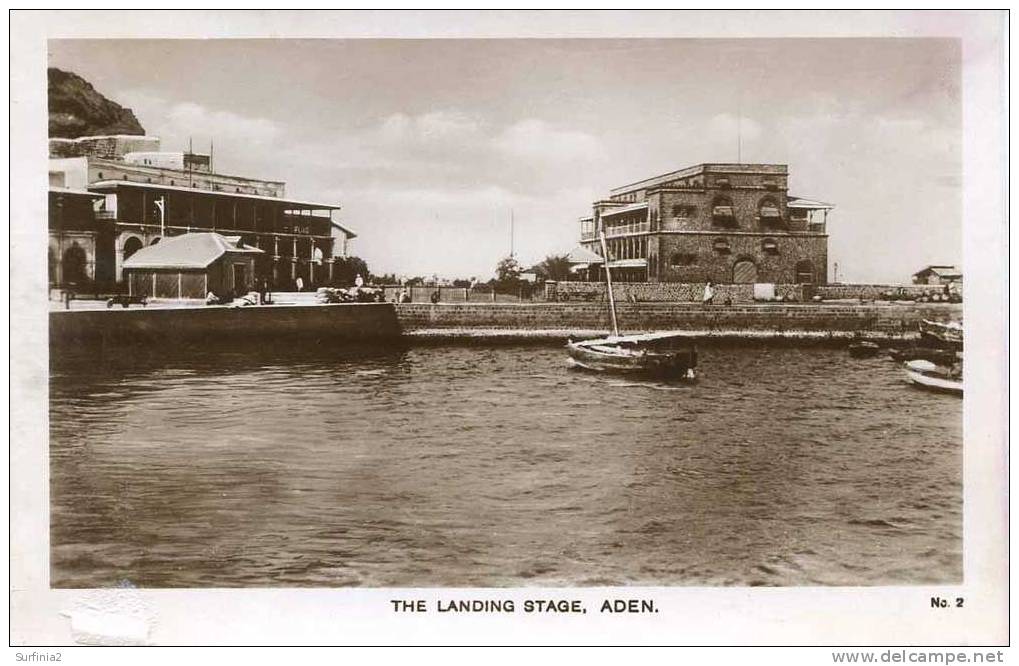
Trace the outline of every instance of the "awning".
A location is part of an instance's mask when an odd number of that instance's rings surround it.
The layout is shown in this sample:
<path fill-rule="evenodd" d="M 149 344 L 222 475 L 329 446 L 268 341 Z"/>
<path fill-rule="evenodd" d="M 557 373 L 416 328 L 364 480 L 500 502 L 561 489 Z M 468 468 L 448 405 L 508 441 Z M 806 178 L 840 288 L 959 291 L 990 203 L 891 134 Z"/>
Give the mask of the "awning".
<path fill-rule="evenodd" d="M 602 257 L 594 252 L 582 246 L 576 246 L 568 253 L 567 257 L 569 264 L 582 264 L 586 266 L 589 264 L 599 264 L 603 263 Z"/>
<path fill-rule="evenodd" d="M 645 210 L 649 207 L 647 202 L 643 202 L 609 210 L 602 212 L 601 217 L 603 218 L 620 215 L 641 210 Z"/>
<path fill-rule="evenodd" d="M 714 206 L 713 211 L 713 216 L 723 218 L 730 218 L 734 217 L 733 206 Z"/>
<path fill-rule="evenodd" d="M 713 244 L 713 248 L 716 250 L 722 250 L 729 251 L 730 247 L 729 241 L 725 239 L 716 239 Z"/>
<path fill-rule="evenodd" d="M 789 196 L 787 200 L 787 208 L 814 210 L 829 210 L 834 208 L 833 204 L 791 196 Z"/>
<path fill-rule="evenodd" d="M 769 206 L 765 206 L 760 209 L 760 218 L 780 218 L 780 212 L 777 207 Z"/>
<path fill-rule="evenodd" d="M 140 249 L 123 262 L 124 269 L 205 269 L 225 253 L 264 254 L 264 251 L 256 247 L 241 245 L 239 236 L 226 236 L 213 232 L 197 232 L 163 238 L 158 244 L 146 246 Z"/>

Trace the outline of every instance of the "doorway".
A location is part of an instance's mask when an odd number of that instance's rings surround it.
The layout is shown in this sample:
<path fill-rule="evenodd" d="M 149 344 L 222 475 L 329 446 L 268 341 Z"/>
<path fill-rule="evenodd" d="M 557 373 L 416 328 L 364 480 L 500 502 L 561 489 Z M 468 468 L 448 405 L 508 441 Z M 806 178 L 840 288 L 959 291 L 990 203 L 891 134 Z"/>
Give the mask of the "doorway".
<path fill-rule="evenodd" d="M 757 268 L 755 263 L 750 260 L 742 260 L 735 263 L 733 270 L 733 283 L 738 284 L 751 284 L 757 282 Z"/>

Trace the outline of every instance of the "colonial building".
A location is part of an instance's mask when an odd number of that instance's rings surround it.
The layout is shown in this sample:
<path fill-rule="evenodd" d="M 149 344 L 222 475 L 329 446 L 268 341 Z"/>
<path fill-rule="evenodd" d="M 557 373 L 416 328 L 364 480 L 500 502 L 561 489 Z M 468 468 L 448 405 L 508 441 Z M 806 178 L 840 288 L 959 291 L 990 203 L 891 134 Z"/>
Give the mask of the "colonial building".
<path fill-rule="evenodd" d="M 637 282 L 794 283 L 827 284 L 827 216 L 833 205 L 787 195 L 787 166 L 771 164 L 702 164 L 616 188 L 608 198 L 594 202 L 592 215 L 580 219 L 581 247 L 601 255 L 599 235 L 603 230 L 607 240 L 609 266 L 616 280 Z"/>
<path fill-rule="evenodd" d="M 223 174 L 213 171 L 211 156 L 189 152 L 160 152 L 157 137 L 113 136 L 50 140 L 50 219 L 51 281 L 60 285 L 68 282 L 64 259 L 71 230 L 86 256 L 85 280 L 104 284 L 123 283 L 124 262 L 141 248 L 157 243 L 163 238 L 192 232 L 211 232 L 240 237 L 242 245 L 262 249 L 252 279 L 269 279 L 274 289 L 291 289 L 299 277 L 306 287 L 330 283 L 334 258 L 347 256 L 349 241 L 357 235 L 332 217 L 341 206 L 286 198 L 285 183 Z M 66 213 L 55 212 L 55 205 L 81 207 L 81 200 L 73 200 L 73 193 L 92 199 L 92 221 L 82 208 L 71 228 L 67 223 L 55 224 L 55 218 Z"/>
<path fill-rule="evenodd" d="M 962 282 L 962 272 L 956 266 L 950 265 L 929 265 L 911 276 L 914 284 L 929 285 L 944 285 Z"/>

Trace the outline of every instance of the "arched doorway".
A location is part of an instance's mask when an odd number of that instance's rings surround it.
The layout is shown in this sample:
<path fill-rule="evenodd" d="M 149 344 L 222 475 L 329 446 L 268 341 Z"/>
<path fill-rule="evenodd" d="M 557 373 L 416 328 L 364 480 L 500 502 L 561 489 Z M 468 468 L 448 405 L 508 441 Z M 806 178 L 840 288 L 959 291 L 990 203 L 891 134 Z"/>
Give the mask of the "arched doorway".
<path fill-rule="evenodd" d="M 64 252 L 62 260 L 63 274 L 63 282 L 68 283 L 79 284 L 87 281 L 86 263 L 87 261 L 85 252 L 76 242 Z"/>
<path fill-rule="evenodd" d="M 757 268 L 755 263 L 751 260 L 744 259 L 736 262 L 733 267 L 733 283 L 738 284 L 748 284 L 757 282 Z"/>
<path fill-rule="evenodd" d="M 132 236 L 125 241 L 123 248 L 123 257 L 125 260 L 131 257 L 132 255 L 143 247 L 143 243 L 139 238 Z"/>
<path fill-rule="evenodd" d="M 808 260 L 798 261 L 795 267 L 796 279 L 795 278 L 796 283 L 807 284 L 814 284 L 814 274 L 812 262 Z"/>

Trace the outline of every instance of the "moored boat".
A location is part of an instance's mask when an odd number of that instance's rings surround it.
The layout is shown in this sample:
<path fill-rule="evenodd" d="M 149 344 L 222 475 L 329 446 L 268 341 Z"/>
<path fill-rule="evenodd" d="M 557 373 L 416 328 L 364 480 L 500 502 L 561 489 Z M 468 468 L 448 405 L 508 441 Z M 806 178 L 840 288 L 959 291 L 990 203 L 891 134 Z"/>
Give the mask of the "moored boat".
<path fill-rule="evenodd" d="M 906 362 L 904 366 L 907 377 L 912 384 L 922 388 L 961 395 L 963 391 L 963 382 L 961 365 L 954 365 L 950 367 L 940 366 L 926 360 L 919 359 Z"/>
<path fill-rule="evenodd" d="M 675 334 L 665 333 L 609 337 L 575 342 L 571 341 L 567 344 L 571 365 L 593 371 L 677 379 L 694 379 L 697 356 L 696 350 Z"/>
<path fill-rule="evenodd" d="M 600 238 L 605 265 L 607 289 L 613 335 L 603 338 L 567 343 L 570 363 L 574 366 L 593 371 L 674 379 L 694 379 L 697 356 L 696 351 L 688 341 L 678 333 L 654 333 L 625 336 L 619 334 L 610 270 L 608 263 L 609 256 L 603 231 Z"/>
<path fill-rule="evenodd" d="M 962 348 L 963 342 L 963 327 L 961 323 L 957 322 L 942 323 L 926 320 L 921 320 L 919 328 L 921 339 L 935 346 L 942 346 L 947 345 L 953 348 Z"/>

